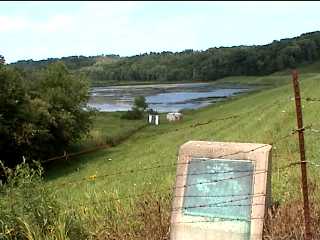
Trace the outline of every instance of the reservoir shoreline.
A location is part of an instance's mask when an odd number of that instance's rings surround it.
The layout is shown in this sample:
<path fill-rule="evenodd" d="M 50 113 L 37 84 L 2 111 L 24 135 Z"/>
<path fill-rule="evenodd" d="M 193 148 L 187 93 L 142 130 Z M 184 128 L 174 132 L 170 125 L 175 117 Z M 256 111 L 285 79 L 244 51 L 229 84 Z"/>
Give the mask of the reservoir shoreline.
<path fill-rule="evenodd" d="M 150 108 L 159 112 L 166 112 L 179 111 L 183 109 L 198 109 L 229 98 L 229 97 L 249 92 L 255 89 L 255 88 L 247 84 L 227 83 L 210 83 L 206 82 L 196 83 L 181 83 L 159 84 L 120 85 L 115 86 L 93 87 L 89 90 L 90 97 L 88 106 L 93 107 L 102 112 L 126 111 L 131 109 L 135 96 L 144 96 Z"/>

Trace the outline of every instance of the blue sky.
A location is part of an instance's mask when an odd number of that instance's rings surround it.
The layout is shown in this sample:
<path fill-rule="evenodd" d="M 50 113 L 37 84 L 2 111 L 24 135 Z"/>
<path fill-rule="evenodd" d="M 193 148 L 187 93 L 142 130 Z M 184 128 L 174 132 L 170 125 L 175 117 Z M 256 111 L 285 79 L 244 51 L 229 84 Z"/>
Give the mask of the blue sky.
<path fill-rule="evenodd" d="M 159 2 L 113 2 L 109 1 L 103 2 L 84 1 L 80 2 L 6 2 L 0 1 L 0 54 L 5 56 L 7 63 L 23 59 L 32 59 L 37 60 L 52 57 L 58 57 L 76 55 L 118 54 L 122 56 L 128 56 L 153 51 L 180 51 L 187 49 L 204 50 L 211 47 L 266 44 L 279 39 L 297 36 L 302 33 L 320 30 L 320 2 L 208 2 L 195 1 Z"/>

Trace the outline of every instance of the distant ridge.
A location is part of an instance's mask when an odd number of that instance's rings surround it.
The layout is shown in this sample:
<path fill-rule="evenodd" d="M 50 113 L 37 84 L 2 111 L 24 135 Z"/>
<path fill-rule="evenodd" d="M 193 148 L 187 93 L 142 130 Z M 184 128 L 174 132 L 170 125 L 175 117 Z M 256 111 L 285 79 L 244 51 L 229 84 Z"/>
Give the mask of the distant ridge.
<path fill-rule="evenodd" d="M 296 37 L 277 40 L 265 45 L 242 46 L 226 47 L 215 47 L 202 51 L 187 49 L 181 52 L 171 52 L 169 51 L 145 53 L 128 57 L 122 57 L 113 54 L 109 55 L 87 56 L 73 56 L 35 61 L 31 60 L 22 60 L 8 65 L 27 71 L 34 71 L 45 67 L 49 64 L 58 61 L 64 62 L 68 68 L 74 71 L 74 73 L 84 73 L 92 83 L 107 83 L 111 81 L 156 81 L 161 82 L 194 81 L 212 81 L 226 76 L 245 75 L 262 75 L 269 74 L 289 68 L 291 68 L 299 64 L 311 63 L 320 60 L 320 31 L 315 31 L 302 34 Z"/>

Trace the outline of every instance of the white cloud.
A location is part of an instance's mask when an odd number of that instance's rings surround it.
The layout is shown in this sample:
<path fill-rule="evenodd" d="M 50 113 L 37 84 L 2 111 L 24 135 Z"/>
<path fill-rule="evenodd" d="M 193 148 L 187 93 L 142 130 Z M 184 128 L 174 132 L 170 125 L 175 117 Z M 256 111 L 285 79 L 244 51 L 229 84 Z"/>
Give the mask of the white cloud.
<path fill-rule="evenodd" d="M 0 16 L 0 32 L 20 32 L 25 30 L 32 31 L 40 33 L 55 32 L 63 30 L 67 28 L 71 28 L 75 24 L 74 19 L 70 16 L 56 15 L 46 20 L 41 22 L 32 20 L 25 17 L 18 17 Z"/>
<path fill-rule="evenodd" d="M 83 4 L 80 12 L 86 15 L 88 14 L 93 16 L 98 17 L 122 16 L 134 11 L 139 7 L 143 5 L 144 4 L 140 2 L 128 1 L 105 1 L 107 2 L 101 1 L 88 1 Z"/>
<path fill-rule="evenodd" d="M 74 18 L 70 16 L 58 15 L 57 15 L 50 18 L 46 21 L 43 23 L 34 23 L 34 28 L 36 31 L 45 32 L 58 32 L 65 31 L 72 28 L 76 23 Z"/>
<path fill-rule="evenodd" d="M 4 16 L 0 16 L 0 32 L 17 31 L 22 30 L 30 26 L 30 24 L 28 20 L 20 17 L 14 17 Z"/>

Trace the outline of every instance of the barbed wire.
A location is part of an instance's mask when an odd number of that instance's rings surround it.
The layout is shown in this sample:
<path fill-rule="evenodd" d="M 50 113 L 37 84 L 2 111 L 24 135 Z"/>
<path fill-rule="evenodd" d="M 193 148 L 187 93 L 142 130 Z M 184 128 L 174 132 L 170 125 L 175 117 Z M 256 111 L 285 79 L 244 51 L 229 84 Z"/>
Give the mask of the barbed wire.
<path fill-rule="evenodd" d="M 175 195 L 174 193 L 173 197 L 182 198 L 180 197 L 189 198 L 221 198 L 242 197 L 252 197 L 250 198 L 266 196 L 266 194 L 262 192 L 258 192 L 260 193 L 254 193 L 242 194 L 244 193 L 238 194 L 225 194 L 219 195 L 221 194 L 211 195 L 213 194 L 205 195 Z M 110 196 L 106 196 L 103 201 L 109 202 L 110 201 L 119 201 L 127 199 L 135 199 L 141 197 L 149 196 L 154 194 L 158 194 L 161 192 L 158 188 L 157 190 L 149 191 L 143 191 L 142 193 L 130 194 L 122 196 L 116 197 Z M 169 188 L 162 189 L 160 190 L 165 190 L 166 192 L 173 193 L 173 187 L 169 187 Z M 99 202 L 90 201 L 90 205 L 99 204 L 101 204 L 102 200 L 100 199 L 99 198 Z"/>
<path fill-rule="evenodd" d="M 211 119 L 205 122 L 192 124 L 191 123 L 190 127 L 196 127 L 209 124 L 211 123 L 215 123 L 217 121 L 223 121 L 225 120 L 238 118 L 242 116 L 242 115 L 246 115 L 257 112 L 256 111 L 256 108 L 261 108 L 261 106 L 257 106 L 251 110 L 247 111 L 245 111 L 236 115 L 227 116 L 222 118 Z M 267 109 L 275 104 L 274 103 L 273 101 L 272 103 L 264 104 L 262 108 L 265 109 Z M 277 102 L 279 101 L 274 101 Z"/>
<path fill-rule="evenodd" d="M 86 182 L 94 182 L 98 180 L 113 176 L 117 176 L 141 172 L 149 171 L 157 169 L 167 169 L 178 165 L 185 164 L 189 164 L 192 162 L 183 163 L 159 164 L 160 160 L 149 164 L 154 165 L 154 166 L 147 167 L 127 170 L 123 171 L 119 171 L 98 176 L 94 175 L 63 184 L 62 185 Z M 256 172 L 240 170 L 239 171 L 235 170 L 236 171 L 225 171 L 203 172 L 193 173 L 179 174 L 175 176 L 199 175 L 208 174 L 217 174 L 240 173 L 250 172 L 250 174 L 239 176 L 235 176 L 227 178 L 215 179 L 210 181 L 193 184 L 186 184 L 182 186 L 175 186 L 167 190 L 173 193 L 176 188 L 186 188 L 191 186 L 205 184 L 209 184 L 231 180 L 237 179 L 243 177 L 254 176 L 252 175 L 266 173 L 269 171 L 267 170 L 253 170 Z M 289 133 L 271 142 L 246 151 L 237 151 L 232 153 L 220 155 L 214 158 L 222 158 L 244 153 L 249 153 L 265 147 L 269 145 L 274 145 L 301 131 L 308 130 L 312 132 L 320 132 L 320 131 L 312 127 L 312 123 L 300 129 L 294 129 Z M 175 196 L 173 197 L 195 198 L 193 197 L 206 198 L 218 198 L 237 197 L 246 196 L 246 198 L 237 201 L 242 201 L 250 199 L 257 196 L 255 194 L 230 194 L 229 196 L 217 195 L 203 195 L 205 196 L 197 195 L 191 195 Z M 239 118 L 243 114 L 248 114 L 249 110 L 245 112 L 237 115 L 233 115 L 220 118 L 212 119 L 201 123 L 197 122 L 186 127 L 182 128 L 176 129 L 176 131 L 181 130 L 188 128 L 192 128 L 201 126 L 219 121 Z M 206 207 L 237 207 L 246 206 L 242 204 L 226 204 L 229 202 L 221 202 L 217 204 L 218 203 L 207 205 L 190 206 L 193 208 Z M 140 194 L 131 194 L 115 198 L 106 198 L 109 199 L 115 200 L 130 199 L 144 196 L 147 194 L 158 194 L 160 191 L 154 191 L 148 192 L 144 192 Z M 294 162 L 277 168 L 278 170 L 287 169 L 291 167 L 302 163 L 300 162 Z M 306 161 L 307 162 L 315 166 L 320 166 L 320 165 Z M 237 202 L 234 198 L 230 203 Z M 258 196 L 265 196 L 264 192 L 259 195 Z M 207 161 L 207 159 L 203 159 L 203 161 Z M 253 112 L 257 110 L 251 111 Z"/>
<path fill-rule="evenodd" d="M 72 184 L 81 184 L 82 182 L 95 181 L 98 179 L 102 179 L 110 177 L 118 176 L 135 173 L 148 171 L 157 169 L 166 168 L 171 168 L 180 165 L 188 165 L 192 163 L 190 162 L 181 163 L 177 162 L 169 164 L 158 164 L 161 162 L 160 160 L 155 162 L 150 163 L 150 164 L 155 166 L 141 168 L 137 168 L 123 171 L 119 171 L 111 173 L 109 173 L 101 175 L 93 175 L 76 180 L 74 180 L 56 185 L 57 186 L 64 186 Z M 241 150 L 231 153 L 226 154 L 222 154 L 218 156 L 215 156 L 215 158 L 220 159 L 240 154 L 243 154 L 253 152 L 257 150 L 279 142 L 291 136 L 296 133 L 297 133 L 297 131 L 293 131 L 283 136 L 268 144 L 263 144 L 252 149 L 247 150 L 245 151 Z M 206 161 L 204 158 L 202 161 Z"/>
<path fill-rule="evenodd" d="M 112 147 L 112 144 L 106 143 L 102 144 L 99 144 L 91 148 L 86 149 L 76 152 L 70 153 L 64 152 L 64 155 L 57 156 L 41 161 L 42 164 L 46 164 L 57 160 L 65 159 L 67 160 L 73 157 L 75 157 L 90 153 L 100 150 L 110 148 Z M 148 126 L 148 124 L 144 124 L 144 125 L 138 127 L 132 131 L 131 130 L 130 135 L 132 135 L 144 128 Z M 125 141 L 126 137 L 122 138 L 119 139 L 119 142 Z"/>
<path fill-rule="evenodd" d="M 68 160 L 70 158 L 77 156 L 83 155 L 85 154 L 94 152 L 100 150 L 108 148 L 112 147 L 111 146 L 110 144 L 104 144 L 96 146 L 95 147 L 83 150 L 77 152 L 71 153 L 64 152 L 64 155 L 53 157 L 50 158 L 40 162 L 43 164 L 47 164 L 47 163 L 62 159 L 64 159 Z"/>
<path fill-rule="evenodd" d="M 313 133 L 320 133 L 320 129 L 317 129 L 310 127 L 308 130 Z"/>
<path fill-rule="evenodd" d="M 261 170 L 256 170 L 252 169 L 254 170 L 234 170 L 222 171 L 218 171 L 202 172 L 190 173 L 176 174 L 176 176 L 189 176 L 206 175 L 217 175 L 221 174 L 236 173 L 245 173 L 250 172 L 254 173 L 262 171 L 264 172 L 266 171 L 265 169 Z M 192 164 L 198 164 L 194 162 L 193 162 Z"/>
<path fill-rule="evenodd" d="M 312 128 L 310 130 L 311 132 L 320 133 L 320 129 L 316 129 Z"/>
<path fill-rule="evenodd" d="M 301 100 L 308 102 L 319 102 L 320 100 L 320 98 L 310 97 L 300 97 Z M 295 97 L 292 95 L 288 95 L 288 98 L 281 100 L 278 101 L 281 102 L 285 102 L 289 100 L 290 101 L 295 101 Z M 297 99 L 299 99 L 298 97 Z"/>
<path fill-rule="evenodd" d="M 218 121 L 224 121 L 229 119 L 233 119 L 241 117 L 243 115 L 247 115 L 251 113 L 254 113 L 258 107 L 261 108 L 258 106 L 249 111 L 245 111 L 239 114 L 235 115 L 231 115 L 219 118 L 210 119 L 205 122 L 197 122 L 182 128 L 176 128 L 175 130 L 163 133 L 164 134 L 166 134 L 175 131 L 179 131 L 187 129 L 194 128 L 205 125 L 213 123 L 215 123 Z M 44 164 L 57 160 L 64 159 L 68 160 L 70 158 L 90 153 L 103 149 L 113 147 L 109 144 L 103 144 L 101 145 L 95 146 L 95 147 L 72 153 L 69 153 L 65 152 L 64 155 L 53 157 L 43 161 L 41 162 Z M 268 106 L 272 106 L 275 104 L 273 103 L 269 104 L 265 104 L 264 106 L 264 110 L 268 108 Z M 138 129 L 136 130 L 140 130 L 140 128 L 143 128 L 149 125 L 146 125 L 148 124 L 144 125 Z M 276 100 L 275 102 L 277 103 L 280 101 Z"/>
<path fill-rule="evenodd" d="M 83 155 L 85 154 L 94 152 L 99 150 L 108 148 L 113 147 L 109 144 L 102 144 L 91 148 L 72 153 L 69 153 L 65 152 L 64 155 L 52 157 L 48 159 L 41 161 L 42 164 L 45 164 L 54 161 L 62 159 L 66 159 L 66 160 L 73 157 Z M 222 121 L 235 118 L 240 117 L 240 113 L 239 115 L 233 115 L 220 118 L 211 119 L 205 122 L 200 123 L 198 122 L 194 124 L 189 125 L 186 127 L 173 130 L 174 131 L 178 131 L 196 127 L 208 124 L 213 122 Z M 143 126 L 137 129 L 138 130 L 147 126 L 148 125 L 143 125 Z M 164 133 L 167 134 L 168 132 Z"/>
<path fill-rule="evenodd" d="M 233 203 L 248 200 L 252 200 L 253 197 L 261 197 L 261 195 L 257 196 L 251 196 L 249 195 L 243 198 L 233 199 L 231 199 L 227 200 L 213 203 L 207 204 L 191 205 L 192 206 L 182 207 L 180 208 L 184 210 L 195 208 L 201 208 L 214 207 L 218 207 L 235 206 L 239 206 L 239 204 L 234 205 L 234 204 L 229 205 L 229 204 L 227 203 Z M 228 205 L 219 205 L 221 204 L 228 204 Z M 251 206 L 253 205 L 251 204 L 245 204 Z M 261 205 L 261 204 L 262 203 L 258 204 Z M 262 195 L 265 196 L 267 195 Z M 242 203 L 241 206 L 243 205 Z"/>
<path fill-rule="evenodd" d="M 188 206 L 176 207 L 171 209 L 172 212 L 174 212 L 191 209 L 198 208 L 217 208 L 230 207 L 257 206 L 264 205 L 264 203 L 260 203 L 234 204 L 235 203 L 247 200 L 252 200 L 253 198 L 266 196 L 266 194 L 264 193 L 258 193 L 254 194 L 240 194 L 220 195 L 216 195 L 208 196 L 214 198 L 214 197 L 221 198 L 242 197 L 244 198 L 229 199 L 217 202 L 205 204 L 201 204 Z M 140 196 L 141 197 L 146 196 L 146 192 L 139 194 L 133 196 L 135 197 L 131 197 L 125 196 L 127 197 L 107 198 L 104 200 L 108 202 L 109 200 L 118 201 L 128 198 L 133 199 Z M 98 204 L 102 204 L 100 199 L 99 202 L 90 202 L 90 205 Z M 194 198 L 194 196 L 190 196 L 186 195 L 182 197 L 189 198 Z M 154 191 L 150 193 L 159 193 L 158 191 Z M 209 197 L 207 196 L 195 196 L 198 197 Z"/>
<path fill-rule="evenodd" d="M 300 99 L 303 100 L 313 102 L 320 102 L 320 99 L 319 98 L 309 97 L 305 97 Z"/>
<path fill-rule="evenodd" d="M 188 198 L 188 197 L 192 198 L 197 197 L 202 198 L 200 197 L 207 198 L 214 197 L 218 198 L 229 197 L 234 197 L 249 196 L 253 197 L 257 196 L 257 197 L 261 196 L 265 196 L 265 193 L 261 192 L 260 193 L 250 194 L 237 194 L 217 195 L 174 195 L 174 197 L 183 197 Z M 106 196 L 105 200 L 110 201 L 108 200 L 118 201 L 126 199 L 132 199 L 140 197 L 143 197 L 147 195 L 157 194 L 161 192 L 160 190 L 156 190 L 154 191 L 143 191 L 143 193 L 138 193 L 126 195 L 119 197 Z M 282 166 L 278 168 L 283 170 L 287 169 L 293 166 L 301 164 L 301 161 L 291 163 Z M 164 190 L 168 192 L 173 192 L 176 188 L 175 186 L 169 188 L 161 189 L 162 191 Z M 184 188 L 185 188 L 191 185 L 185 185 Z M 313 164 L 311 163 L 313 162 L 308 161 L 305 162 Z M 268 170 L 264 171 L 267 172 L 267 171 Z M 89 203 L 92 204 L 92 202 Z"/>
<path fill-rule="evenodd" d="M 320 164 L 316 163 L 312 161 L 305 161 L 305 162 L 310 164 L 311 165 L 316 167 L 320 167 Z"/>
<path fill-rule="evenodd" d="M 66 160 L 73 157 L 93 152 L 103 149 L 108 148 L 112 147 L 111 146 L 110 144 L 104 144 L 96 146 L 95 147 L 83 150 L 78 152 L 70 153 L 65 152 L 64 155 L 53 157 L 43 161 L 41 162 L 45 164 L 56 160 L 57 160 L 66 158 Z M 242 115 L 246 115 L 256 111 L 255 107 L 250 111 L 245 111 L 241 113 L 236 115 L 232 115 L 219 118 L 210 119 L 205 122 L 197 122 L 187 126 L 183 128 L 177 128 L 173 131 L 179 131 L 187 129 L 194 128 L 212 123 L 216 123 L 218 121 L 224 121 L 229 119 L 233 119 L 241 117 Z M 320 101 L 320 99 L 309 97 L 305 97 L 307 98 L 301 98 L 302 100 L 311 101 Z M 276 103 L 279 103 L 280 100 L 275 100 L 273 103 L 269 104 L 265 104 L 264 109 L 267 109 L 267 106 L 273 106 L 275 102 Z M 320 130 L 316 129 L 310 129 L 311 131 L 316 132 L 320 132 Z M 289 100 L 293 101 L 295 97 L 289 96 L 288 95 Z M 147 126 L 147 124 L 139 128 L 138 130 Z M 164 133 L 167 134 L 168 132 Z M 305 127 L 306 128 L 309 126 Z"/>
<path fill-rule="evenodd" d="M 222 203 L 223 202 L 219 203 L 206 204 L 200 205 L 202 204 L 192 206 L 184 207 L 180 207 L 172 209 L 171 212 L 179 212 L 192 209 L 199 208 L 201 209 L 206 208 L 222 208 L 239 207 L 246 207 L 259 206 L 263 206 L 265 205 L 264 201 L 263 203 L 256 203 L 250 204 L 252 203 L 246 204 L 226 204 Z M 237 202 L 237 200 L 230 200 L 229 203 Z M 247 199 L 242 199 L 238 201 L 250 200 L 249 198 Z M 225 201 L 225 203 L 228 203 L 228 201 Z M 220 204 L 224 204 L 225 205 L 218 205 Z"/>
<path fill-rule="evenodd" d="M 117 176 L 131 174 L 135 173 L 148 171 L 163 168 L 170 168 L 175 167 L 178 165 L 190 165 L 191 163 L 192 162 L 188 162 L 184 163 L 174 163 L 162 165 L 156 165 L 151 167 L 139 168 L 123 171 L 113 172 L 115 173 L 110 173 L 102 175 L 93 175 L 76 180 L 71 181 L 64 183 L 59 184 L 57 185 L 64 186 L 70 184 L 80 183 L 84 181 L 88 181 L 92 180 L 96 181 L 98 179 L 103 179 L 105 178 Z M 235 152 L 237 153 L 221 155 L 217 157 L 217 158 L 239 154 L 239 152 Z M 179 174 L 179 176 L 190 175 L 190 174 L 186 173 L 188 174 Z M 215 174 L 219 174 L 223 173 L 223 171 L 219 172 L 213 173 Z M 203 160 L 202 158 L 202 162 L 205 162 L 204 158 Z M 259 147 L 255 149 L 261 148 L 261 146 L 260 145 Z M 246 151 L 241 151 L 242 154 Z M 252 150 L 251 150 L 247 152 L 254 151 Z"/>
<path fill-rule="evenodd" d="M 175 224 L 184 224 L 201 223 L 205 223 L 222 222 L 238 221 L 242 221 L 251 222 L 253 220 L 259 220 L 266 219 L 263 217 L 250 217 L 250 221 L 249 219 L 239 218 L 235 218 L 217 217 L 200 217 L 203 218 L 208 218 L 211 220 L 200 220 L 186 221 L 182 221 L 172 222 Z"/>
<path fill-rule="evenodd" d="M 261 192 L 263 193 L 257 193 L 253 194 L 247 193 L 249 194 L 227 194 L 223 195 L 219 194 L 215 195 L 174 195 L 174 197 L 180 198 L 184 197 L 185 198 L 191 197 L 189 198 L 198 198 L 196 197 L 203 198 L 211 197 L 213 198 L 217 198 L 222 197 L 220 198 L 235 197 L 247 196 L 258 197 L 265 196 L 265 193 Z"/>
<path fill-rule="evenodd" d="M 171 212 L 188 210 L 198 208 L 219 208 L 242 207 L 249 207 L 266 205 L 263 203 L 252 203 L 253 198 L 262 197 L 267 197 L 266 193 L 262 192 L 260 193 L 235 194 L 197 195 L 184 194 L 180 195 L 173 195 L 174 198 L 228 198 L 225 200 L 212 203 L 184 206 L 171 209 Z M 171 192 L 175 192 L 176 189 L 183 188 L 185 189 L 191 187 L 201 185 L 217 183 L 247 177 L 251 177 L 260 174 L 266 174 L 270 170 L 264 169 L 254 169 L 252 170 L 216 171 L 176 174 L 176 176 L 208 175 L 216 177 L 220 175 L 226 175 L 230 174 L 231 176 L 218 179 L 212 179 L 208 181 L 179 185 L 165 189 Z M 149 164 L 153 166 L 132 169 L 99 175 L 93 175 L 64 183 L 58 185 L 62 186 L 70 184 L 79 184 L 89 182 L 94 182 L 105 179 L 105 178 L 150 171 L 152 174 L 152 170 L 161 169 L 165 170 L 180 165 L 184 165 L 197 164 L 197 162 L 191 161 L 183 163 L 160 164 L 160 160 Z M 289 133 L 276 139 L 268 144 L 263 144 L 254 148 L 245 151 L 241 150 L 226 154 L 214 157 L 214 158 L 219 159 L 236 155 L 249 153 L 268 146 L 270 145 L 274 145 L 301 131 L 309 131 L 312 133 L 320 133 L 320 129 L 314 128 L 312 124 L 309 124 L 302 128 L 298 129 L 294 129 Z M 235 115 L 231 115 L 219 118 L 210 119 L 203 122 L 195 122 L 190 125 L 173 130 L 176 131 L 199 127 L 219 121 L 224 121 L 238 118 L 245 114 L 249 114 L 252 112 L 256 112 L 256 109 Z M 201 216 L 196 216 L 202 218 L 201 220 L 191 221 L 187 221 L 173 222 L 176 224 L 197 223 L 201 223 L 221 221 L 247 221 L 249 222 L 255 219 L 264 219 L 264 217 L 246 219 L 242 218 L 228 218 Z M 159 194 L 161 190 L 156 190 L 154 191 L 144 191 L 141 193 L 130 194 L 117 197 L 108 196 L 103 200 L 110 201 L 110 200 L 119 201 L 125 199 L 133 199 L 139 197 L 143 197 L 147 194 Z M 60 158 L 67 158 L 94 151 L 111 146 L 107 144 L 105 145 L 96 147 L 75 153 L 67 154 L 49 159 L 43 162 L 44 163 L 50 162 Z M 313 161 L 298 161 L 277 167 L 278 170 L 285 170 L 302 163 L 307 163 L 316 167 L 320 167 L 320 164 Z M 310 102 L 320 102 L 320 99 L 308 97 L 300 99 Z M 199 163 L 208 161 L 208 158 L 193 158 L 199 160 Z M 236 173 L 243 173 L 243 175 L 238 176 L 232 175 Z M 98 203 L 92 202 L 90 204 L 101 204 L 100 198 Z M 250 201 L 250 203 L 240 203 L 243 201 Z M 290 101 L 295 100 L 291 96 Z"/>
<path fill-rule="evenodd" d="M 96 180 L 97 176 L 99 178 L 104 178 L 114 176 L 118 176 L 131 173 L 145 171 L 162 168 L 170 168 L 176 165 L 182 163 L 174 163 L 176 164 L 171 164 L 166 166 L 162 165 L 158 165 L 150 167 L 145 168 L 133 169 L 125 171 L 120 171 L 113 173 L 106 174 L 98 176 L 94 175 L 77 180 L 76 181 L 78 181 Z M 223 121 L 228 119 L 232 119 L 240 117 L 240 115 L 244 114 L 248 114 L 248 111 L 244 112 L 245 113 L 220 118 L 212 119 L 206 122 L 202 123 L 197 123 L 190 125 L 192 127 L 196 127 L 211 123 L 217 121 Z M 270 143 L 268 143 L 272 145 L 294 134 L 300 130 L 291 130 L 293 131 L 289 134 L 284 136 Z M 87 153 L 101 149 L 107 147 L 111 147 L 108 145 L 102 145 L 104 146 L 99 146 L 92 149 L 87 150 L 80 152 L 80 154 L 85 153 Z M 247 153 L 249 152 L 239 151 L 234 153 L 215 157 L 220 158 L 234 155 L 242 153 Z M 68 154 L 64 157 L 69 157 L 73 156 L 72 154 Z M 67 183 L 63 183 L 59 185 L 66 185 L 71 183 L 69 182 Z M 249 151 L 250 153 L 250 151 L 254 151 L 257 149 L 253 149 Z M 73 154 L 78 156 L 78 153 Z M 55 158 L 48 160 L 51 161 Z M 270 104 L 268 105 L 274 105 L 272 104 L 274 103 Z M 184 130 L 182 129 L 184 128 L 180 129 L 178 130 Z M 265 146 L 261 146 L 261 148 L 263 147 Z M 152 164 L 156 164 L 158 163 L 154 163 Z M 75 181 L 71 181 L 74 183 Z M 260 147 L 256 148 L 259 149 Z"/>
<path fill-rule="evenodd" d="M 185 184 L 181 186 L 177 186 L 173 189 L 186 188 L 194 186 L 209 184 L 212 184 L 226 181 L 238 179 L 248 177 L 255 175 L 261 174 L 263 173 L 267 173 L 267 171 L 262 171 L 264 172 L 259 172 L 257 173 L 253 172 L 253 173 L 240 176 L 235 176 L 227 178 L 218 179 L 214 179 L 209 181 L 193 183 L 189 184 Z"/>
<path fill-rule="evenodd" d="M 255 175 L 256 174 L 268 173 L 268 170 L 260 170 L 255 173 L 256 172 L 250 172 L 250 174 L 240 176 L 224 178 L 222 179 L 215 179 L 211 181 L 196 183 L 199 185 L 214 183 L 241 178 Z M 89 178 L 91 177 L 82 179 L 78 182 L 71 182 L 59 184 L 58 186 L 72 185 L 84 183 L 94 183 L 97 181 L 102 180 L 102 178 L 98 179 L 96 177 L 94 178 Z M 299 162 L 295 162 L 288 164 L 282 166 L 277 168 L 277 170 L 283 170 L 299 164 L 301 164 L 300 160 Z M 172 191 L 177 188 L 188 188 L 186 187 L 197 185 L 195 184 L 185 184 L 187 185 L 180 186 L 176 186 L 168 190 Z M 181 174 L 177 176 L 186 176 L 191 175 L 187 173 L 185 174 Z M 132 197 L 132 195 L 128 196 L 123 197 L 125 198 Z M 221 174 L 221 172 L 217 172 L 214 174 Z M 241 171 L 238 171 L 242 173 L 246 171 Z M 118 198 L 114 200 L 121 200 Z M 131 174 L 134 171 L 130 171 Z M 236 170 L 235 173 L 237 172 Z M 107 175 L 110 176 L 112 175 Z"/>

